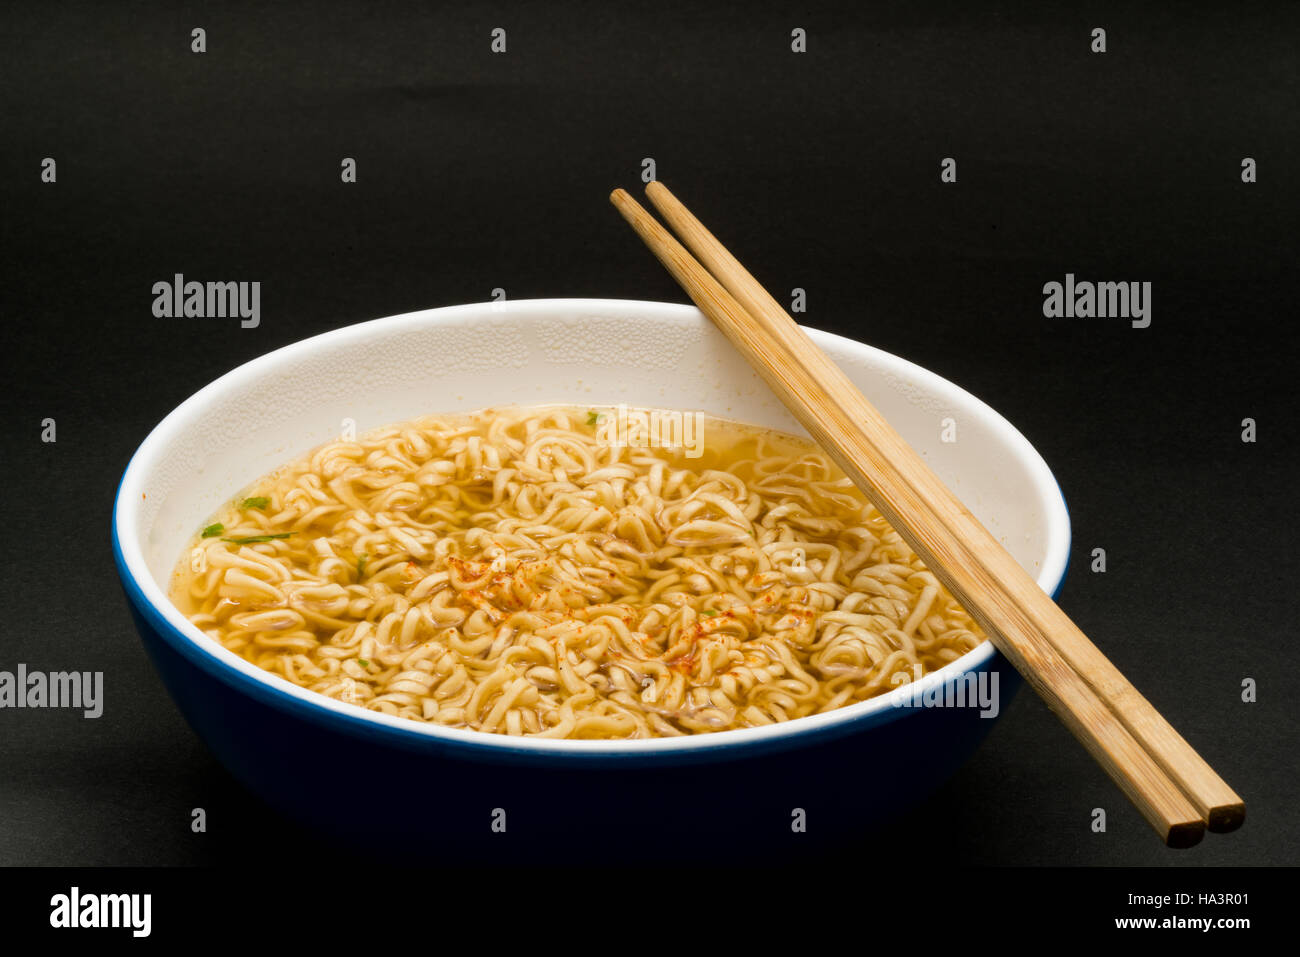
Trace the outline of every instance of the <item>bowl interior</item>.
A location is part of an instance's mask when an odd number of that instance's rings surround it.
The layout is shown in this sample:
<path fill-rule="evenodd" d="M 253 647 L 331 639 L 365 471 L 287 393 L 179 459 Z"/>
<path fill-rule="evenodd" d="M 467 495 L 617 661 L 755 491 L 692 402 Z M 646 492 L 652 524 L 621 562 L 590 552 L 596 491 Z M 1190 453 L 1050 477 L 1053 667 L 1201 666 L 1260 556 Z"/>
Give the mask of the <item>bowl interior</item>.
<path fill-rule="evenodd" d="M 450 307 L 362 323 L 294 344 L 243 365 L 195 394 L 167 417 L 143 443 L 122 479 L 114 530 L 128 575 L 162 617 L 216 658 L 240 660 L 205 638 L 166 599 L 170 578 L 190 538 L 219 506 L 272 469 L 353 427 L 358 432 L 425 414 L 511 404 L 618 405 L 698 410 L 741 421 L 806 434 L 724 337 L 692 306 L 619 300 L 537 300 Z M 812 336 L 1045 590 L 1052 593 L 1064 574 L 1069 545 L 1069 520 L 1058 488 L 1046 464 L 1023 437 L 998 414 L 953 384 L 893 355 L 815 330 Z M 981 664 L 992 653 L 986 644 L 953 665 Z"/>

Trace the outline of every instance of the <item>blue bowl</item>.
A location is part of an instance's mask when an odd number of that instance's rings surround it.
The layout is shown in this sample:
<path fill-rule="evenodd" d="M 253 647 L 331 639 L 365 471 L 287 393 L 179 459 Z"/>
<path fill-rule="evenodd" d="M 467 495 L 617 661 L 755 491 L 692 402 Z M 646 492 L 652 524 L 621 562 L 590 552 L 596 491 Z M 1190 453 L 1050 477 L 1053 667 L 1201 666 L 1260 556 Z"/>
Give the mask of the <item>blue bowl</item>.
<path fill-rule="evenodd" d="M 223 501 L 280 464 L 337 434 L 339 423 L 350 419 L 360 430 L 426 413 L 513 403 L 672 405 L 802 432 L 704 317 L 689 306 L 624 301 L 547 300 L 452 307 L 364 323 L 286 347 L 232 371 L 180 405 L 146 438 L 122 477 L 113 522 L 114 557 L 143 644 L 175 703 L 221 764 L 268 804 L 324 834 L 365 846 L 397 840 L 406 849 L 480 849 L 504 830 L 514 848 L 552 846 L 557 836 L 639 860 L 673 855 L 687 842 L 756 849 L 874 827 L 933 792 L 969 758 L 1022 683 L 1010 664 L 987 642 L 951 664 L 895 692 L 836 711 L 767 727 L 643 741 L 543 741 L 444 728 L 384 715 L 315 695 L 255 667 L 207 638 L 166 599 L 172 573 L 195 532 Z M 952 384 L 892 355 L 816 331 L 816 339 L 1053 597 L 1064 579 L 1070 543 L 1068 514 L 1052 474 L 1026 440 L 998 414 Z M 941 444 L 936 423 L 950 417 L 959 424 L 960 452 Z M 576 329 L 620 335 L 556 349 Z"/>

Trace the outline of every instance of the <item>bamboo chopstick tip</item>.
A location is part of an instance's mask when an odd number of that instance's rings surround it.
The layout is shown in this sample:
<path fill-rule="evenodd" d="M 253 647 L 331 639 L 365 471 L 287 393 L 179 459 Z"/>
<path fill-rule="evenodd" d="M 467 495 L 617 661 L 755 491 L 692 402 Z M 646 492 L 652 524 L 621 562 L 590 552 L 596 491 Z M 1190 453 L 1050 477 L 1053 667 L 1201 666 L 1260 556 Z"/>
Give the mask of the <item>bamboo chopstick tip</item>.
<path fill-rule="evenodd" d="M 1213 807 L 1208 814 L 1207 829 L 1213 833 L 1225 833 L 1233 831 L 1241 827 L 1244 822 L 1246 811 L 1243 803 Z"/>
<path fill-rule="evenodd" d="M 1200 843 L 1206 830 L 1204 821 L 1198 820 L 1182 823 L 1172 824 L 1166 836 L 1165 842 L 1168 847 L 1176 849 L 1186 849 Z"/>
<path fill-rule="evenodd" d="M 610 193 L 610 201 L 615 208 L 626 221 L 640 232 L 641 226 L 640 220 L 645 216 L 639 204 L 627 191 L 621 188 L 617 188 Z"/>

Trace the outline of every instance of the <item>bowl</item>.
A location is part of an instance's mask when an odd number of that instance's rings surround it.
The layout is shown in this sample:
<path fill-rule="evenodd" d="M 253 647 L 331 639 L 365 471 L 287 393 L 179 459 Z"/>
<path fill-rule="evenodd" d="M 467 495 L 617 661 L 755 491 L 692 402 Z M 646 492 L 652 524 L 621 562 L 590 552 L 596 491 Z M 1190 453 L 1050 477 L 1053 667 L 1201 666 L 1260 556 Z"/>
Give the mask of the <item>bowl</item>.
<path fill-rule="evenodd" d="M 358 432 L 424 414 L 514 404 L 626 405 L 694 410 L 807 435 L 706 317 L 692 306 L 638 301 L 563 299 L 474 304 L 423 311 L 356 324 L 276 350 L 223 375 L 175 408 L 143 441 L 121 478 L 113 518 L 113 548 L 120 577 L 143 644 L 176 705 L 219 761 L 264 801 L 333 840 L 450 849 L 509 839 L 514 847 L 545 846 L 563 834 L 590 849 L 654 856 L 703 837 L 714 846 L 770 847 L 812 835 L 875 827 L 939 787 L 971 755 L 1019 687 L 1018 675 L 988 641 L 919 682 L 839 710 L 764 727 L 634 741 L 537 740 L 448 728 L 387 716 L 320 696 L 258 668 L 206 637 L 167 598 L 169 580 L 192 535 L 217 508 L 250 483 L 350 426 Z M 810 329 L 809 333 L 1049 594 L 1056 595 L 1065 574 L 1070 542 L 1069 514 L 1048 465 L 1003 417 L 961 388 L 905 360 L 846 338 Z"/>

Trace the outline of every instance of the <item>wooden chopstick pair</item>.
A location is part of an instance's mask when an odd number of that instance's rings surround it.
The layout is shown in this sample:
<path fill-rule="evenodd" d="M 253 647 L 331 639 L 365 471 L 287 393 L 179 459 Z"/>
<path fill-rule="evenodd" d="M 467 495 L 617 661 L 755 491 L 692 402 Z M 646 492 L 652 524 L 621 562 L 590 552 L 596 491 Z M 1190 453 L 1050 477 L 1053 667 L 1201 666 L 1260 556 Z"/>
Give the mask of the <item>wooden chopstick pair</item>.
<path fill-rule="evenodd" d="M 1222 833 L 1240 827 L 1246 813 L 1241 799 L 1106 658 L 943 483 L 783 308 L 662 184 L 651 181 L 646 190 L 651 201 L 699 261 L 624 190 L 614 190 L 610 199 L 700 309 L 715 323 L 803 425 L 959 601 L 1172 848 L 1199 843 L 1206 829 Z"/>

